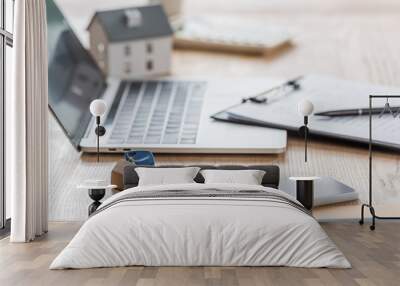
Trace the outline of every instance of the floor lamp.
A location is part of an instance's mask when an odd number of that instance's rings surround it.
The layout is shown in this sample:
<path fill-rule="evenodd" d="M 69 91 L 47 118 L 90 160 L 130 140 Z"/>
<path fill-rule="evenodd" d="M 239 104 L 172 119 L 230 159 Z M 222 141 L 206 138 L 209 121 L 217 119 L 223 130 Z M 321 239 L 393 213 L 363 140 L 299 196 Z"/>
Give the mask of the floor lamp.
<path fill-rule="evenodd" d="M 97 128 L 96 126 L 95 132 L 97 136 L 97 162 L 99 162 L 99 139 L 100 137 L 105 135 L 106 131 L 105 127 L 100 125 L 100 117 L 105 114 L 105 113 L 107 109 L 107 105 L 105 101 L 100 99 L 96 99 L 91 102 L 90 107 L 90 111 L 92 115 L 96 117 L 96 122 Z"/>

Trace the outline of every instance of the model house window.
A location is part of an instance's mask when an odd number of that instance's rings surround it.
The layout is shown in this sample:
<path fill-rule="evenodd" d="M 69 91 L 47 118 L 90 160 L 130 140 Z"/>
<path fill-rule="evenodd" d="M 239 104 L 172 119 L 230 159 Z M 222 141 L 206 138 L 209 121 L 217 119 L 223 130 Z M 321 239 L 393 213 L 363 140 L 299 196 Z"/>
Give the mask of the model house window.
<path fill-rule="evenodd" d="M 149 54 L 153 52 L 153 47 L 151 43 L 147 43 L 146 48 L 148 54 L 149 52 Z"/>
<path fill-rule="evenodd" d="M 6 193 L 5 187 L 5 161 L 4 163 L 5 155 L 5 135 L 4 135 L 6 124 L 4 121 L 5 115 L 5 105 L 7 97 L 11 91 L 11 87 L 9 83 L 11 82 L 11 71 L 12 61 L 11 50 L 13 46 L 13 24 L 14 4 L 14 0 L 0 0 L 0 229 L 4 229 L 6 224 L 6 220 L 10 215 L 10 211 L 7 202 L 9 199 L 10 195 Z"/>
<path fill-rule="evenodd" d="M 153 61 L 152 60 L 148 60 L 146 63 L 147 70 L 149 71 L 153 69 Z"/>
<path fill-rule="evenodd" d="M 126 64 L 125 62 L 125 66 L 124 70 L 126 74 L 132 73 L 131 72 L 131 63 L 127 62 Z"/>
<path fill-rule="evenodd" d="M 131 54 L 131 47 L 128 45 L 127 44 L 124 48 L 125 56 L 130 56 Z"/>

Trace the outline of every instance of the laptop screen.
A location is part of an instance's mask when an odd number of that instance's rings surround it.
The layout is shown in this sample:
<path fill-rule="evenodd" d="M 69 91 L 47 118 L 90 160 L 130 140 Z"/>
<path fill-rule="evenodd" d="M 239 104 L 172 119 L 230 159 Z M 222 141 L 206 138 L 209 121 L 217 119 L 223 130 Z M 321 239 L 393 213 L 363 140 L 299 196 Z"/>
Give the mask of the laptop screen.
<path fill-rule="evenodd" d="M 58 121 L 73 144 L 79 149 L 79 142 L 84 135 L 92 116 L 89 110 L 89 106 L 91 101 L 101 96 L 105 88 L 105 80 L 101 71 L 89 53 L 82 45 L 53 0 L 47 0 L 48 47 L 49 99 L 49 106 Z"/>

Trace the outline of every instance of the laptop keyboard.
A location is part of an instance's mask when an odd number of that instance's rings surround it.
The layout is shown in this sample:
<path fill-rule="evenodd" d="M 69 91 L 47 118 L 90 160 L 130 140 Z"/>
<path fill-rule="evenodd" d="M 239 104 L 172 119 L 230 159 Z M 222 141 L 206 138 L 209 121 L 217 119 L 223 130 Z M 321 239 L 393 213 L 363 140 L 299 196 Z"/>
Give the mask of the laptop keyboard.
<path fill-rule="evenodd" d="M 196 142 L 201 112 L 206 86 L 206 82 L 176 81 L 147 81 L 145 82 L 125 82 L 125 93 L 122 97 L 116 114 L 112 131 L 107 143 L 114 144 L 195 144 Z"/>

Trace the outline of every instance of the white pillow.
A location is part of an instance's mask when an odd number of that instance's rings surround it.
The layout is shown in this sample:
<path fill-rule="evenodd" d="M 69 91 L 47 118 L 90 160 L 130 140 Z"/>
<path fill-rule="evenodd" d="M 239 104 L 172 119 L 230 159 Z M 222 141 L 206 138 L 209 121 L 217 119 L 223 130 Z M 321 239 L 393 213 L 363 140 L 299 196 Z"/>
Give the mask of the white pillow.
<path fill-rule="evenodd" d="M 201 168 L 195 167 L 171 168 L 147 168 L 139 167 L 135 169 L 139 177 L 138 185 L 141 186 L 155 185 L 176 184 L 195 183 L 194 180 L 200 169 Z"/>
<path fill-rule="evenodd" d="M 214 183 L 223 183 L 238 184 L 257 185 L 261 185 L 264 176 L 266 172 L 261 170 L 222 170 L 206 169 L 201 171 L 201 173 L 205 180 L 205 184 Z"/>

